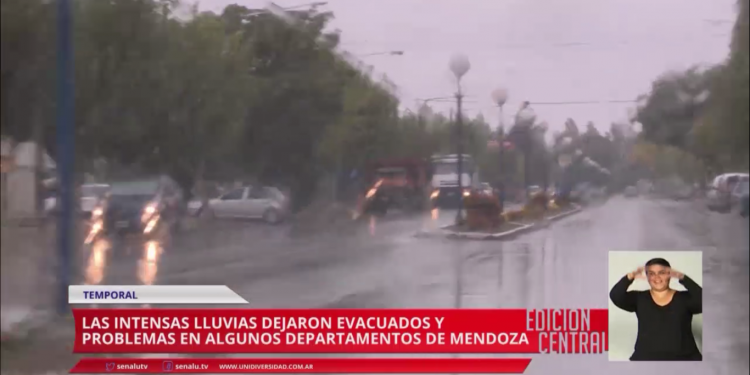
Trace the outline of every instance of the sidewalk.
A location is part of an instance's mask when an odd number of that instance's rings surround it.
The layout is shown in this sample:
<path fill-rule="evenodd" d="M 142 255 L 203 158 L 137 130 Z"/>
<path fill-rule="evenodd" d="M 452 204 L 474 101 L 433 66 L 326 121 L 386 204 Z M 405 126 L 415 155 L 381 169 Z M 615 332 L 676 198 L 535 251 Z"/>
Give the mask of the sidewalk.
<path fill-rule="evenodd" d="M 1 234 L 0 271 L 0 289 L 1 325 L 3 338 L 10 333 L 15 333 L 32 320 L 37 320 L 46 315 L 51 311 L 55 277 L 54 272 L 55 255 L 54 250 L 54 224 L 35 226 L 22 226 L 12 222 L 3 222 Z"/>
<path fill-rule="evenodd" d="M 56 279 L 55 268 L 57 255 L 55 244 L 56 226 L 49 222 L 44 225 L 33 226 L 10 221 L 4 221 L 1 229 L 0 274 L 0 308 L 2 335 L 0 346 L 2 360 L 0 368 L 0 375 L 22 374 L 26 375 L 66 373 L 75 360 L 72 355 L 73 325 L 69 318 L 59 318 L 55 316 L 53 303 L 55 295 Z"/>

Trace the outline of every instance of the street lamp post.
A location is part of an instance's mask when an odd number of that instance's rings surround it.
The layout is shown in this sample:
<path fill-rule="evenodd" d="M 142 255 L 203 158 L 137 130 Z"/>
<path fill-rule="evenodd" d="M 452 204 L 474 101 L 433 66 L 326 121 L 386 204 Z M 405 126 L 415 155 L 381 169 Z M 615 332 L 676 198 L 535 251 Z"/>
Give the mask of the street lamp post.
<path fill-rule="evenodd" d="M 508 97 L 508 92 L 504 89 L 496 89 L 491 96 L 493 100 L 498 107 L 499 115 L 498 133 L 497 134 L 499 149 L 499 176 L 498 174 L 500 194 L 499 193 L 500 212 L 504 212 L 504 197 L 505 195 L 504 176 L 504 118 L 503 107 L 507 101 Z"/>
<path fill-rule="evenodd" d="M 518 125 L 523 127 L 524 157 L 524 185 L 526 200 L 528 201 L 529 197 L 530 167 L 530 159 L 532 151 L 532 135 L 534 122 L 536 121 L 536 112 L 529 106 L 530 102 L 524 102 L 516 117 L 517 126 Z"/>
<path fill-rule="evenodd" d="M 461 78 L 467 73 L 471 66 L 467 56 L 460 54 L 455 54 L 450 61 L 449 66 L 457 81 L 457 91 L 455 95 L 457 102 L 456 127 L 457 127 L 457 166 L 459 198 L 456 219 L 456 224 L 460 224 L 462 221 L 463 195 L 463 148 L 462 103 L 463 97 L 461 87 Z"/>
<path fill-rule="evenodd" d="M 72 42 L 72 23 L 71 0 L 58 0 L 57 15 L 57 95 L 58 99 L 57 114 L 57 153 L 59 173 L 58 182 L 58 201 L 60 205 L 60 218 L 57 226 L 58 234 L 58 279 L 57 310 L 61 315 L 67 313 L 68 301 L 68 290 L 72 252 L 74 227 L 73 207 L 74 173 L 74 125 L 73 121 L 74 109 Z"/>

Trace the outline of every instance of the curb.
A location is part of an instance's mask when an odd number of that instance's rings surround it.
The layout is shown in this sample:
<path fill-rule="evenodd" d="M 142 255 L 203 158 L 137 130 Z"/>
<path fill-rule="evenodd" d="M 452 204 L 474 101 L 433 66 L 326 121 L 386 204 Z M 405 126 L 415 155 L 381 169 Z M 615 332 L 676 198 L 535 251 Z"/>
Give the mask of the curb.
<path fill-rule="evenodd" d="M 561 219 L 579 212 L 582 211 L 582 207 L 578 205 L 574 205 L 574 207 L 572 210 L 555 215 L 548 218 L 546 219 L 549 221 L 556 221 Z"/>
<path fill-rule="evenodd" d="M 451 239 L 480 240 L 501 240 L 528 232 L 538 228 L 542 228 L 546 225 L 539 225 L 539 223 L 525 224 L 513 223 L 513 224 L 522 225 L 518 228 L 498 233 L 490 234 L 478 232 L 458 232 L 446 229 L 453 226 L 453 224 L 445 225 L 436 230 L 430 231 L 420 231 L 415 234 L 415 237 L 445 237 Z M 574 205 L 574 209 L 546 218 L 545 221 L 550 222 L 558 221 L 564 218 L 582 211 L 581 205 Z"/>

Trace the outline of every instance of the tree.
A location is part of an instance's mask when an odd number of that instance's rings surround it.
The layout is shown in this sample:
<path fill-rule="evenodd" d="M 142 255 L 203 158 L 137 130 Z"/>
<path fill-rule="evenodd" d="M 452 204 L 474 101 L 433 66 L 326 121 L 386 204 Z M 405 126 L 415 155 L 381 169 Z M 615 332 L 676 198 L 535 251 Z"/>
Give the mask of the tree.
<path fill-rule="evenodd" d="M 88 172 L 106 161 L 108 179 L 158 173 L 170 174 L 189 190 L 205 179 L 223 180 L 250 179 L 291 187 L 294 206 L 301 207 L 314 198 L 319 181 L 362 166 L 371 159 L 388 156 L 425 157 L 438 152 L 455 152 L 455 126 L 449 119 L 435 114 L 428 126 L 416 116 L 398 116 L 398 100 L 387 89 L 334 54 L 340 33 L 324 31 L 333 14 L 313 10 L 292 12 L 294 21 L 290 23 L 268 13 L 236 5 L 227 6 L 220 14 L 192 12 L 176 15 L 185 5 L 176 0 L 74 0 L 76 147 L 78 172 Z M 23 142 L 32 134 L 30 123 L 44 122 L 46 147 L 55 150 L 55 3 L 43 0 L 2 0 L 2 133 Z M 484 157 L 489 128 L 481 118 L 466 120 L 467 148 L 478 158 Z"/>
<path fill-rule="evenodd" d="M 726 63 L 718 67 L 718 73 L 713 82 L 711 99 L 705 112 L 697 121 L 694 131 L 695 152 L 717 172 L 730 168 L 748 169 L 748 160 L 750 119 L 747 104 L 749 98 L 750 82 L 748 75 L 749 65 L 748 38 L 748 0 L 738 0 L 738 6 L 739 10 L 733 33 L 730 55 Z"/>
<path fill-rule="evenodd" d="M 644 107 L 639 110 L 638 119 L 643 125 L 642 139 L 662 145 L 676 147 L 695 156 L 714 173 L 732 169 L 747 169 L 749 162 L 748 158 L 750 125 L 747 102 L 750 97 L 748 92 L 750 83 L 748 76 L 748 0 L 738 0 L 738 14 L 733 33 L 730 55 L 726 62 L 707 70 L 691 69 L 686 72 L 669 74 L 658 79 L 654 84 Z"/>
<path fill-rule="evenodd" d="M 690 134 L 695 120 L 704 108 L 709 97 L 709 91 L 712 80 L 717 72 L 715 69 L 706 71 L 697 68 L 693 68 L 685 72 L 671 72 L 660 77 L 653 83 L 651 92 L 646 98 L 646 104 L 638 110 L 637 119 L 643 126 L 642 137 L 647 140 L 688 150 L 690 143 Z"/>

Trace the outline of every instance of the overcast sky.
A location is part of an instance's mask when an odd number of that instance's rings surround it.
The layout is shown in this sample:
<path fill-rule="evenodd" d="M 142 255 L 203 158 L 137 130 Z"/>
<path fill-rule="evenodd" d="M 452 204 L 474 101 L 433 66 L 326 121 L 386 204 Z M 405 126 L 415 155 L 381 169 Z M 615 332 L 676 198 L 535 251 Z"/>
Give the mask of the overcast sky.
<path fill-rule="evenodd" d="M 402 56 L 371 56 L 362 58 L 378 72 L 386 74 L 398 87 L 403 106 L 414 108 L 418 99 L 453 95 L 456 88 L 447 64 L 454 53 L 462 53 L 470 58 L 471 68 L 462 81 L 463 91 L 467 97 L 465 107 L 470 117 L 482 113 L 493 126 L 499 122 L 498 111 L 492 104 L 490 93 L 497 87 L 505 87 L 511 96 L 505 110 L 507 123 L 522 101 L 543 102 L 618 101 L 631 100 L 648 91 L 652 81 L 665 71 L 721 62 L 726 56 L 735 14 L 735 0 L 329 0 L 321 10 L 331 10 L 336 17 L 331 26 L 342 31 L 342 47 L 356 55 L 395 50 L 405 51 Z M 566 105 L 534 105 L 538 116 L 549 123 L 551 129 L 561 129 L 566 118 L 573 117 L 581 126 L 591 120 L 602 130 L 608 129 L 611 122 L 627 118 L 628 102 Z M 260 0 L 201 0 L 200 9 L 219 11 L 226 5 L 235 3 L 255 8 L 264 7 L 268 2 Z M 283 7 L 309 3 L 305 0 L 277 0 L 277 4 Z M 434 103 L 434 109 L 448 113 L 451 103 Z"/>

